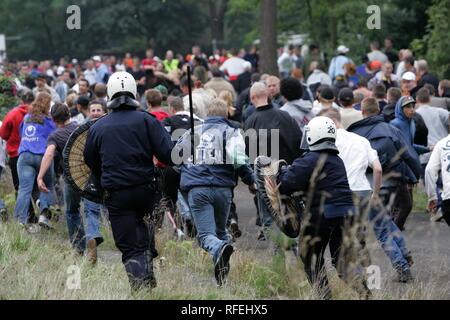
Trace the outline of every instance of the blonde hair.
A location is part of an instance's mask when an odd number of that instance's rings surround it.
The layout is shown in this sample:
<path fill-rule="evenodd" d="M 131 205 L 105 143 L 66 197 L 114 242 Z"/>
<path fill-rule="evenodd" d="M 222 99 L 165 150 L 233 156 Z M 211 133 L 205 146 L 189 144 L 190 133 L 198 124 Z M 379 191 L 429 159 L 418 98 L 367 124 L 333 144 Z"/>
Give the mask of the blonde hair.
<path fill-rule="evenodd" d="M 228 109 L 227 104 L 224 100 L 220 99 L 214 99 L 210 104 L 207 112 L 208 114 L 208 116 L 214 116 L 225 117 L 225 119 L 228 115 Z"/>
<path fill-rule="evenodd" d="M 71 94 L 66 97 L 66 102 L 67 106 L 71 109 L 75 107 L 76 105 L 76 103 L 75 103 L 78 98 L 78 95 L 74 93 Z"/>
<path fill-rule="evenodd" d="M 29 122 L 42 123 L 44 122 L 44 118 L 49 116 L 49 111 L 52 99 L 51 100 L 51 95 L 45 92 L 41 92 L 37 94 L 36 98 L 32 104 L 31 103 L 32 108 L 30 114 Z"/>
<path fill-rule="evenodd" d="M 234 108 L 233 97 L 232 93 L 230 91 L 226 90 L 222 91 L 221 91 L 218 97 L 220 99 L 221 99 L 226 102 L 228 109 L 228 113 L 229 117 L 233 117 L 235 114 L 236 108 Z"/>

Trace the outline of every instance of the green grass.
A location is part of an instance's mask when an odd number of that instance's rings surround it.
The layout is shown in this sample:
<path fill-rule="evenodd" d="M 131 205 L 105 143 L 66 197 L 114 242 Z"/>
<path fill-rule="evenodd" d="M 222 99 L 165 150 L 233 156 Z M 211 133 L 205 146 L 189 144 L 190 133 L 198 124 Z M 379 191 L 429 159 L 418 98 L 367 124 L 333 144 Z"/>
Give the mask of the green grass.
<path fill-rule="evenodd" d="M 231 260 L 231 269 L 228 284 L 219 289 L 214 281 L 212 259 L 193 241 L 176 242 L 167 227 L 157 234 L 157 245 L 160 255 L 155 261 L 155 267 L 158 287 L 150 292 L 144 290 L 132 295 L 119 254 L 114 245 L 110 228 L 106 221 L 101 227 L 106 242 L 100 247 L 98 264 L 93 268 L 86 259 L 75 254 L 68 241 L 65 220 L 61 219 L 52 232 L 42 230 L 35 234 L 29 234 L 11 220 L 6 224 L 0 224 L 0 299 L 80 299 L 84 300 L 113 299 L 146 299 L 161 300 L 174 299 L 178 300 L 275 299 L 314 299 L 314 293 L 306 278 L 302 264 L 292 253 L 284 250 L 291 244 L 290 240 L 276 233 L 271 236 L 282 249 L 273 254 L 273 250 L 250 249 L 240 250 L 240 243 Z M 395 299 L 402 298 L 419 299 L 428 297 L 426 293 L 431 291 L 422 285 L 412 286 L 405 293 L 381 291 L 375 294 L 375 299 Z M 330 274 L 330 282 L 335 299 L 359 299 L 355 292 L 338 278 L 336 272 L 331 270 Z M 68 272 L 73 265 L 81 271 L 81 290 L 70 290 L 67 285 L 70 276 Z M 0 196 L 4 195 L 10 214 L 14 207 L 14 192 L 4 184 L 3 180 L 0 186 Z M 422 212 L 427 199 L 416 189 L 415 194 L 415 211 Z M 246 239 L 239 241 L 250 241 Z"/>
<path fill-rule="evenodd" d="M 423 187 L 419 186 L 418 186 L 414 188 L 413 195 L 414 203 L 413 207 L 412 212 L 418 213 L 422 213 L 426 212 L 428 203 L 428 199 L 424 191 L 423 192 Z"/>

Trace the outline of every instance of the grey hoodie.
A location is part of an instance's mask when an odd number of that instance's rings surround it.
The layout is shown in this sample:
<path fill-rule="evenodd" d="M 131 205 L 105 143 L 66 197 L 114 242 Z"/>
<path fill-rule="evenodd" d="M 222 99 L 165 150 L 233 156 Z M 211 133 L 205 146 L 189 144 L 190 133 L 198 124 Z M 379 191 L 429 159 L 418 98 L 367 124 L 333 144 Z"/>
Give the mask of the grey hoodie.
<path fill-rule="evenodd" d="M 300 99 L 298 100 L 294 100 L 286 103 L 281 109 L 281 110 L 286 112 L 296 121 L 303 133 L 304 133 L 304 127 L 314 118 L 314 114 L 312 112 L 313 104 L 309 101 Z"/>

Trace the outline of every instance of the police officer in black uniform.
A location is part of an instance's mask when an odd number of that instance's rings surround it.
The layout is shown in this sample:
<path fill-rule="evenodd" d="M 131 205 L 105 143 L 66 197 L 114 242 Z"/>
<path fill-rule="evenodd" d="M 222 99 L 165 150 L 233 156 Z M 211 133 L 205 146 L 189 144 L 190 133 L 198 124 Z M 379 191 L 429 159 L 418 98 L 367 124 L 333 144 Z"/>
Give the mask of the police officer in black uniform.
<path fill-rule="evenodd" d="M 116 246 L 122 252 L 122 259 L 129 278 L 130 284 L 133 290 L 156 286 L 156 281 L 153 274 L 152 255 L 149 244 L 153 235 L 143 219 L 151 212 L 154 206 L 155 190 L 154 178 L 155 174 L 153 158 L 155 156 L 163 163 L 170 165 L 173 145 L 170 137 L 158 120 L 148 113 L 141 111 L 136 100 L 137 92 L 136 82 L 131 74 L 124 72 L 117 72 L 110 77 L 107 88 L 109 100 L 108 108 L 112 110 L 110 114 L 98 120 L 89 130 L 84 153 L 85 162 L 101 182 L 101 186 L 105 191 L 105 204 L 109 212 L 109 217 Z"/>

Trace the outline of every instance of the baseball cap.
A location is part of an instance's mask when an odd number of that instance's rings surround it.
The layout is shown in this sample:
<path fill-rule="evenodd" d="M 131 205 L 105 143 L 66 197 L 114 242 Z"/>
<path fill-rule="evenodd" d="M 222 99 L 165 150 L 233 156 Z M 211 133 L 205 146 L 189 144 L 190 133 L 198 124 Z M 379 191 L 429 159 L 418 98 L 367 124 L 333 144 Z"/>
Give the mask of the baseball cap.
<path fill-rule="evenodd" d="M 343 45 L 341 45 L 337 48 L 337 52 L 340 53 L 347 53 L 351 50 L 350 49 Z"/>
<path fill-rule="evenodd" d="M 416 81 L 416 75 L 412 72 L 409 71 L 409 72 L 404 73 L 402 77 L 402 80 L 412 81 Z"/>
<path fill-rule="evenodd" d="M 158 90 L 163 96 L 167 96 L 168 94 L 168 89 L 163 85 L 159 85 L 154 88 L 154 89 Z"/>
<path fill-rule="evenodd" d="M 94 56 L 92 59 L 97 62 L 101 62 L 102 61 L 100 56 Z"/>
<path fill-rule="evenodd" d="M 354 97 L 353 91 L 351 89 L 347 88 L 343 88 L 339 93 L 339 101 L 345 102 L 349 103 L 349 102 L 353 101 Z"/>
<path fill-rule="evenodd" d="M 82 106 L 88 106 L 90 102 L 89 98 L 85 96 L 80 96 L 79 98 L 78 96 L 78 100 L 77 98 L 76 104 L 78 104 Z"/>
<path fill-rule="evenodd" d="M 402 102 L 402 108 L 403 108 L 411 104 L 415 104 L 417 102 L 412 98 L 414 97 L 409 96 L 407 97 L 405 97 Z"/>
<path fill-rule="evenodd" d="M 321 88 L 320 93 L 320 97 L 327 100 L 333 100 L 335 97 L 333 91 L 330 87 L 323 87 L 325 88 Z"/>

